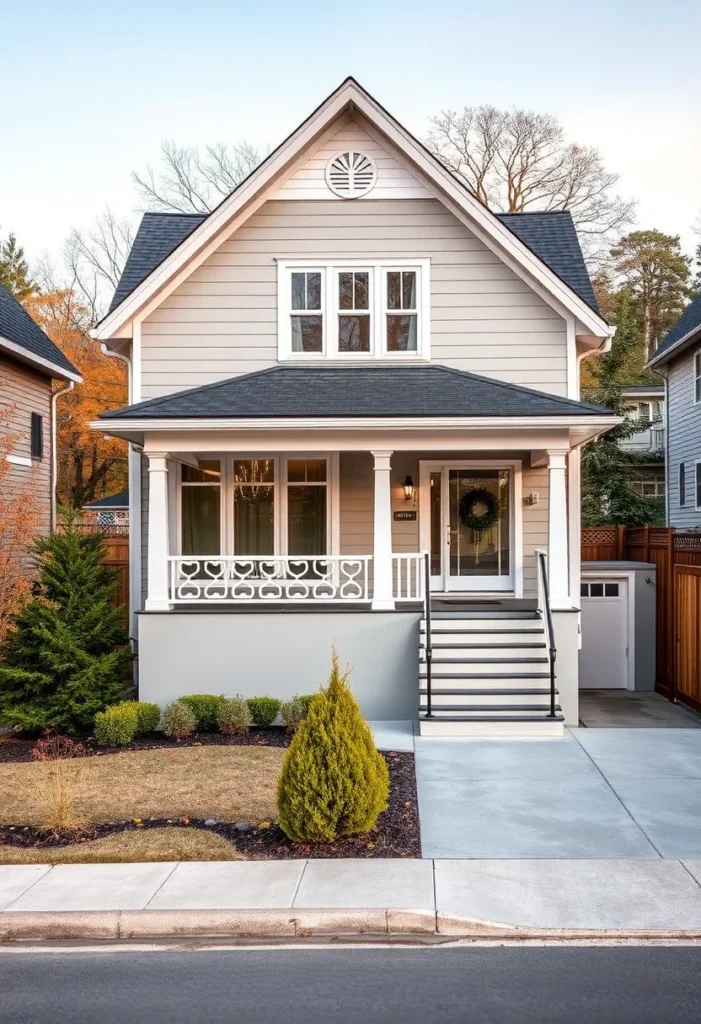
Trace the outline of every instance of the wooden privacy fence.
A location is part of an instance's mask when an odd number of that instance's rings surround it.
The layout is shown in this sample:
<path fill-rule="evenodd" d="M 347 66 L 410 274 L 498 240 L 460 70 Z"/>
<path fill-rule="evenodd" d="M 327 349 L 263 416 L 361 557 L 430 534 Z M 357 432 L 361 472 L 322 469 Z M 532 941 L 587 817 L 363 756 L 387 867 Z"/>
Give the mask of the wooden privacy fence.
<path fill-rule="evenodd" d="M 643 528 L 613 527 L 582 528 L 582 561 L 632 560 L 653 563 L 656 567 L 656 684 L 659 691 L 670 699 L 681 701 L 701 712 L 701 658 L 699 652 L 701 629 L 701 534 L 678 532 L 673 528 L 641 527 Z"/>
<path fill-rule="evenodd" d="M 107 536 L 105 540 L 106 555 L 102 563 L 114 569 L 117 573 L 118 587 L 115 602 L 116 606 L 123 605 L 123 614 L 124 624 L 128 629 L 129 617 L 129 538 L 124 536 Z"/>

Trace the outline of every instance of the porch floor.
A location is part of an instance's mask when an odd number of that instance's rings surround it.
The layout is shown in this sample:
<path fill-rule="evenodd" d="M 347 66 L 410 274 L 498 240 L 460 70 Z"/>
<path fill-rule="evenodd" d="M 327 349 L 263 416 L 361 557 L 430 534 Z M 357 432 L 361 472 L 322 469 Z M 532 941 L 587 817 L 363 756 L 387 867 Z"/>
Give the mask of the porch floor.
<path fill-rule="evenodd" d="M 682 729 L 701 729 L 701 717 L 685 707 L 671 702 L 656 692 L 649 692 L 622 690 L 581 690 L 579 695 L 580 701 L 580 726 L 587 728 Z"/>

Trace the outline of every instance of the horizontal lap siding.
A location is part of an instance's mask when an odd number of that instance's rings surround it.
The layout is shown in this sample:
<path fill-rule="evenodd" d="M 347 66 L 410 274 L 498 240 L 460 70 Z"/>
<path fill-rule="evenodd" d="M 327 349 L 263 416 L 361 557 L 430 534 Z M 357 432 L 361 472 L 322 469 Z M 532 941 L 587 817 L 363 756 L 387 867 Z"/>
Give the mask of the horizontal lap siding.
<path fill-rule="evenodd" d="M 358 257 L 427 256 L 431 258 L 431 327 L 432 361 L 559 394 L 566 394 L 566 340 L 564 320 L 436 200 L 431 199 L 309 200 L 271 200 L 213 254 L 144 322 L 142 333 L 142 398 L 149 398 L 272 366 L 277 362 L 277 271 L 275 257 Z"/>
<path fill-rule="evenodd" d="M 30 458 L 31 450 L 30 444 L 31 414 L 36 413 L 43 417 L 43 459 L 34 461 L 32 468 L 10 464 L 5 480 L 10 493 L 22 491 L 30 479 L 40 502 L 40 514 L 37 532 L 46 533 L 50 530 L 51 464 L 51 378 L 19 363 L 0 357 L 0 409 L 13 409 L 7 421 L 3 420 L 0 429 L 19 436 L 11 454 Z"/>
<path fill-rule="evenodd" d="M 680 528 L 697 528 L 701 526 L 701 511 L 696 510 L 695 479 L 695 462 L 701 459 L 701 405 L 694 404 L 694 351 L 682 356 L 671 364 L 668 385 L 668 415 L 669 419 L 668 440 L 668 471 L 669 519 L 670 525 Z M 686 503 L 684 507 L 679 506 L 679 465 L 682 461 L 686 466 Z"/>

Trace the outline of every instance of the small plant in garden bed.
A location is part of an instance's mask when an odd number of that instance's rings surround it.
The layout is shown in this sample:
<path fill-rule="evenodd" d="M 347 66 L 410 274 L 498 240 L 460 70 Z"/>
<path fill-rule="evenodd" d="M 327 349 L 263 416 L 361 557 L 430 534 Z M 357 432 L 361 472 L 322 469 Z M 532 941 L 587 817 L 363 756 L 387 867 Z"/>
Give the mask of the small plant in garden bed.
<path fill-rule="evenodd" d="M 239 736 L 245 734 L 250 724 L 250 713 L 247 701 L 241 695 L 237 695 L 233 698 L 224 699 L 221 704 L 219 710 L 218 724 L 221 732 L 227 736 Z"/>
<path fill-rule="evenodd" d="M 194 694 L 180 697 L 177 702 L 187 705 L 193 712 L 196 719 L 196 727 L 198 731 L 215 731 L 218 727 L 220 710 L 225 699 L 224 695 L 202 694 Z"/>
<path fill-rule="evenodd" d="M 252 723 L 258 726 L 271 726 L 277 717 L 281 707 L 281 700 L 267 696 L 249 698 L 247 701 Z"/>
<path fill-rule="evenodd" d="M 191 737 L 197 727 L 197 719 L 195 713 L 187 704 L 177 701 L 166 707 L 163 714 L 163 730 L 166 736 L 173 738 L 179 741 Z"/>
<path fill-rule="evenodd" d="M 308 713 L 310 704 L 314 695 L 295 695 L 291 700 L 283 703 L 280 710 L 281 717 L 289 733 L 295 733 Z"/>
<path fill-rule="evenodd" d="M 95 735 L 98 745 L 108 747 L 123 746 L 132 742 L 137 733 L 139 721 L 138 713 L 134 702 L 128 702 L 111 707 L 97 714 L 95 718 Z"/>

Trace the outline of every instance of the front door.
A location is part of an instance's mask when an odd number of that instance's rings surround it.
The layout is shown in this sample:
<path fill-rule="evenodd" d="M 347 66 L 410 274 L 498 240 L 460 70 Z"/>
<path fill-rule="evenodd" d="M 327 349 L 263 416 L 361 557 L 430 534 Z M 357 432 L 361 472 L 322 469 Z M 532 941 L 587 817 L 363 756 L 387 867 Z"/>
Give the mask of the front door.
<path fill-rule="evenodd" d="M 431 573 L 431 589 L 443 592 L 486 592 L 509 591 L 514 589 L 513 498 L 513 470 L 509 468 L 495 468 L 445 464 L 428 466 Z"/>

